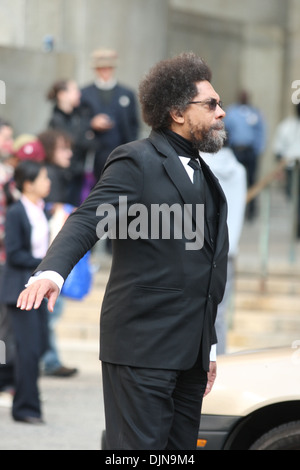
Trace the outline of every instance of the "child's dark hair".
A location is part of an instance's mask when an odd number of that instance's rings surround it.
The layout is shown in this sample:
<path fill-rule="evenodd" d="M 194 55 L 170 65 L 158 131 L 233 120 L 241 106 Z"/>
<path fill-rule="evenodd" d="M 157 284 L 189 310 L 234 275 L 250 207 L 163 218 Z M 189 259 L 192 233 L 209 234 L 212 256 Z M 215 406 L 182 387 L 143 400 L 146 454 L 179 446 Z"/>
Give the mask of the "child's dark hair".
<path fill-rule="evenodd" d="M 18 164 L 15 170 L 14 177 L 17 189 L 22 192 L 23 192 L 25 182 L 34 182 L 38 176 L 41 170 L 46 166 L 42 164 L 35 161 L 30 160 L 26 160 Z"/>

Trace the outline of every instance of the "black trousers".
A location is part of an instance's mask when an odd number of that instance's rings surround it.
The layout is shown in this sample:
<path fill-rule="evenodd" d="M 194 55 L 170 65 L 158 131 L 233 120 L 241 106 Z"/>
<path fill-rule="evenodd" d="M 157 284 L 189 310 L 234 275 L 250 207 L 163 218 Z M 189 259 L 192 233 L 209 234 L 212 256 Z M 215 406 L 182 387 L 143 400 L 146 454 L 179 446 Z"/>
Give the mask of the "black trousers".
<path fill-rule="evenodd" d="M 28 417 L 41 418 L 41 409 L 38 386 L 39 368 L 39 362 L 42 355 L 48 348 L 48 316 L 46 303 L 44 300 L 38 310 L 22 311 L 13 306 L 8 306 L 8 314 L 11 315 L 16 347 L 15 370 L 15 383 L 16 389 L 13 403 L 12 414 L 15 419 L 23 419 Z"/>
<path fill-rule="evenodd" d="M 182 371 L 138 368 L 102 363 L 103 386 L 106 423 L 106 445 L 108 450 L 195 450 L 200 420 L 202 401 L 207 382 L 207 373 L 198 365 L 187 371 Z"/>

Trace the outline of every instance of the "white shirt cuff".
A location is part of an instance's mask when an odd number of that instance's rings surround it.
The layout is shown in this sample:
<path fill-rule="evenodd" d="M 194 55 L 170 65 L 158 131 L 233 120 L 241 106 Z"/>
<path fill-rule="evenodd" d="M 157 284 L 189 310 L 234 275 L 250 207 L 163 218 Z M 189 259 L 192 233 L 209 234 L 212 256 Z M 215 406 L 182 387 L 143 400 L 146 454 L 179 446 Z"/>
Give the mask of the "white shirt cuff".
<path fill-rule="evenodd" d="M 210 360 L 211 362 L 215 362 L 217 359 L 217 345 L 215 344 L 211 346 L 210 356 Z"/>
<path fill-rule="evenodd" d="M 30 285 L 34 282 L 38 280 L 45 279 L 52 281 L 58 286 L 60 291 L 61 291 L 62 287 L 64 283 L 64 279 L 61 275 L 54 271 L 42 271 L 44 272 L 39 272 L 30 278 L 26 286 L 26 287 Z"/>

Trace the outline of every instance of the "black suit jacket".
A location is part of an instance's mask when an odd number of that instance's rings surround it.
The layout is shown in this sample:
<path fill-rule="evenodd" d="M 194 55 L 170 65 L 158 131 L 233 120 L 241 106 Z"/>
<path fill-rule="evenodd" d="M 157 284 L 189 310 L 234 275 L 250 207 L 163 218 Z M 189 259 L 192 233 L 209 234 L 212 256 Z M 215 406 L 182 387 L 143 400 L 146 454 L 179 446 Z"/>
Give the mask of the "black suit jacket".
<path fill-rule="evenodd" d="M 0 299 L 2 303 L 15 305 L 20 294 L 32 273 L 32 272 L 42 260 L 33 256 L 31 246 L 31 226 L 24 207 L 20 200 L 9 208 L 6 215 L 5 234 L 6 264 L 5 263 L 0 292 Z"/>
<path fill-rule="evenodd" d="M 227 207 L 223 192 L 217 180 L 203 161 L 203 171 L 217 210 L 218 228 L 216 239 L 211 242 L 207 232 L 203 249 L 195 251 L 186 250 L 186 238 L 176 239 L 171 228 L 170 239 L 154 239 L 143 237 L 136 239 L 119 237 L 113 241 L 113 259 L 111 272 L 102 306 L 100 333 L 100 356 L 103 361 L 140 367 L 175 369 L 184 370 L 193 366 L 200 351 L 204 368 L 208 369 L 210 348 L 216 341 L 214 325 L 218 302 L 222 300 L 226 279 L 228 240 L 226 219 Z M 65 278 L 76 263 L 97 240 L 96 229 L 100 219 L 96 215 L 97 206 L 110 203 L 115 209 L 119 217 L 119 196 L 126 196 L 128 206 L 138 203 L 147 208 L 150 214 L 152 204 L 194 204 L 198 203 L 194 188 L 179 158 L 164 136 L 158 132 L 152 132 L 149 138 L 120 146 L 110 155 L 101 178 L 87 200 L 69 219 L 56 239 L 38 270 L 55 270 Z M 149 234 L 151 230 L 151 218 L 149 218 Z M 132 223 L 132 218 L 128 217 L 127 224 Z"/>

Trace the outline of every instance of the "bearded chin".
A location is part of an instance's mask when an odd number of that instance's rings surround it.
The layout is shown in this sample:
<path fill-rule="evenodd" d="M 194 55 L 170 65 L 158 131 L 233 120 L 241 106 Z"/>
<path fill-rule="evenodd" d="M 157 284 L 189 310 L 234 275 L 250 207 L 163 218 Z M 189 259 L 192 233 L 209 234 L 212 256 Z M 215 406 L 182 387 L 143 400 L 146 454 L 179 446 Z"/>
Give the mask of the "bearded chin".
<path fill-rule="evenodd" d="M 224 129 L 211 128 L 208 132 L 202 134 L 201 140 L 197 138 L 193 135 L 192 140 L 193 146 L 198 150 L 207 153 L 216 153 L 222 148 L 227 137 L 226 132 Z"/>

